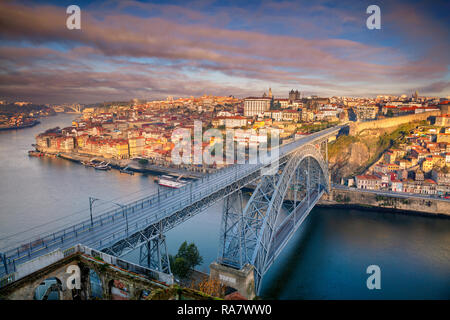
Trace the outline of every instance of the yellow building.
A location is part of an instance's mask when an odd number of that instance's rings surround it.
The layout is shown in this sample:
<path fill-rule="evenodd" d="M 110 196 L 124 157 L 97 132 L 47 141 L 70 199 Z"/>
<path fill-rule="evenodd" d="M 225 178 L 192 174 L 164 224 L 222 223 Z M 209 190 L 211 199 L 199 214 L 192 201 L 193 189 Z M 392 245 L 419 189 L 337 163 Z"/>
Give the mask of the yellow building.
<path fill-rule="evenodd" d="M 140 156 L 143 154 L 144 150 L 145 142 L 145 138 L 143 137 L 136 137 L 128 139 L 129 149 L 129 153 L 130 157 Z"/>
<path fill-rule="evenodd" d="M 437 134 L 436 142 L 438 143 L 443 142 L 445 142 L 450 143 L 450 134 L 448 133 L 440 133 L 442 134 Z"/>
<path fill-rule="evenodd" d="M 424 160 L 422 163 L 422 171 L 427 172 L 431 171 L 432 170 L 434 165 L 432 160 L 428 158 L 429 159 Z"/>
<path fill-rule="evenodd" d="M 125 159 L 129 157 L 129 155 L 128 144 L 126 140 L 121 140 L 116 143 L 116 158 L 121 159 Z"/>
<path fill-rule="evenodd" d="M 255 129 L 255 130 L 260 128 L 264 128 L 265 124 L 265 121 L 255 121 L 255 123 L 253 125 L 253 129 Z"/>

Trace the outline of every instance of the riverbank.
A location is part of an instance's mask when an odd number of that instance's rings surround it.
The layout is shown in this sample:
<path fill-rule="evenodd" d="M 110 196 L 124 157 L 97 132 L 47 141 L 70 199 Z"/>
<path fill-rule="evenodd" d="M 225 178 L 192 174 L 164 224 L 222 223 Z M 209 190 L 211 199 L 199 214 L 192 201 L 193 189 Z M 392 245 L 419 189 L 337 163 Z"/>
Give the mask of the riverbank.
<path fill-rule="evenodd" d="M 412 215 L 416 216 L 437 218 L 446 219 L 450 219 L 450 215 L 441 213 L 431 214 L 428 212 L 417 211 L 413 210 L 409 210 L 394 208 L 388 208 L 375 206 L 371 206 L 362 204 L 348 204 L 332 203 L 328 203 L 318 202 L 315 207 L 319 208 L 328 209 L 344 209 L 355 210 L 372 212 L 398 214 L 411 216 Z"/>
<path fill-rule="evenodd" d="M 94 159 L 103 162 L 109 162 L 111 168 L 121 171 L 125 169 L 129 171 L 152 175 L 163 174 L 169 174 L 181 176 L 188 178 L 197 179 L 208 173 L 209 172 L 192 171 L 181 168 L 175 168 L 152 164 L 140 164 L 138 160 L 126 159 L 118 160 L 120 159 L 114 159 L 77 153 L 68 153 L 60 152 L 56 153 L 52 152 L 44 152 L 37 150 L 44 156 L 50 157 L 52 158 L 57 157 L 77 163 L 82 164 L 82 162 L 89 162 Z"/>
<path fill-rule="evenodd" d="M 365 192 L 357 189 L 349 190 L 338 189 L 332 188 L 330 195 L 324 194 L 316 205 L 317 207 L 328 208 L 354 209 L 370 211 L 387 212 L 423 216 L 428 216 L 450 218 L 450 201 L 442 199 L 430 198 L 408 198 L 408 194 L 400 194 L 396 197 L 395 195 L 385 196 L 374 193 Z M 243 191 L 248 193 L 251 196 L 257 185 L 248 185 L 243 188 Z"/>
<path fill-rule="evenodd" d="M 5 126 L 0 126 L 0 131 L 15 130 L 23 129 L 26 128 L 30 128 L 35 126 L 41 123 L 39 122 L 41 121 L 36 120 L 31 123 L 17 126 L 11 126 L 3 127 Z"/>
<path fill-rule="evenodd" d="M 316 205 L 324 207 L 347 208 L 398 213 L 407 214 L 415 214 L 425 216 L 445 217 L 450 219 L 450 201 L 442 199 L 430 198 L 432 197 L 424 198 L 416 197 L 400 194 L 381 195 L 374 192 L 366 192 L 356 189 L 339 189 L 333 188 L 329 195 L 325 194 Z"/>

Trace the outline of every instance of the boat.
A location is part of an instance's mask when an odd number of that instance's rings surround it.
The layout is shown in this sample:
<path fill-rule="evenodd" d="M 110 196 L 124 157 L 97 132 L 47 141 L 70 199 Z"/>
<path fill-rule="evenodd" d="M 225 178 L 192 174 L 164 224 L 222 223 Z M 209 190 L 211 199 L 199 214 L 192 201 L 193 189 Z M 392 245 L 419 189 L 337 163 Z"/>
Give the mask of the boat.
<path fill-rule="evenodd" d="M 184 186 L 188 183 L 188 181 L 184 179 L 182 179 L 182 176 L 176 177 L 177 176 L 165 175 L 161 175 L 158 179 L 158 184 L 162 186 L 178 189 Z"/>
<path fill-rule="evenodd" d="M 82 164 L 87 167 L 94 167 L 94 163 L 93 163 L 90 161 L 81 161 Z"/>
<path fill-rule="evenodd" d="M 128 169 L 130 168 L 128 167 L 129 166 L 125 167 L 122 169 L 120 169 L 120 173 L 128 173 L 126 174 L 134 175 L 134 172 Z"/>
<path fill-rule="evenodd" d="M 45 155 L 41 152 L 33 150 L 29 150 L 31 151 L 28 151 L 28 155 L 30 156 L 39 157 L 41 157 Z"/>
<path fill-rule="evenodd" d="M 100 162 L 102 163 L 96 164 L 93 165 L 94 169 L 99 170 L 109 170 L 112 168 L 108 165 L 111 163 Z"/>

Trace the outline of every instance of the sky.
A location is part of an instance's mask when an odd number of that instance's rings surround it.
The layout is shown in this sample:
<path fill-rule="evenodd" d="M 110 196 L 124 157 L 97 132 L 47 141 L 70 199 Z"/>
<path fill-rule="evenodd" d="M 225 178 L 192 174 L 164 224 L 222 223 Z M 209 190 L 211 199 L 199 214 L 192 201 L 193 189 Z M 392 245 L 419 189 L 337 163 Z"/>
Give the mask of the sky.
<path fill-rule="evenodd" d="M 260 96 L 271 88 L 275 97 L 286 98 L 290 89 L 297 89 L 305 95 L 334 96 L 374 96 L 378 94 L 410 95 L 416 90 L 422 95 L 445 97 L 450 95 L 450 1 L 359 1 L 351 0 L 329 1 L 322 0 L 278 1 L 216 1 L 212 0 L 184 1 L 138 1 L 134 0 L 72 1 L 16 1 L 0 0 L 0 99 L 56 104 L 63 103 L 86 103 L 138 99 L 164 99 L 168 96 L 181 97 L 207 95 Z M 66 26 L 67 15 L 66 10 L 69 5 L 78 5 L 81 10 L 81 30 L 69 30 Z M 381 29 L 368 30 L 366 22 L 369 15 L 366 10 L 369 5 L 379 5 L 381 13 Z"/>

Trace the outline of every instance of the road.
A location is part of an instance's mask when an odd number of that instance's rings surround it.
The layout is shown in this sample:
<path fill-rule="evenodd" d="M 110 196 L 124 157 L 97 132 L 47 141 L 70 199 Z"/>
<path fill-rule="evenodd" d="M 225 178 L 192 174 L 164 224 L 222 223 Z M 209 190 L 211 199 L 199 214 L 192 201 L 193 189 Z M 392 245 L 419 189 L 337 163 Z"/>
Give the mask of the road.
<path fill-rule="evenodd" d="M 445 201 L 450 202 L 450 199 L 441 198 L 434 195 L 430 195 L 410 193 L 400 192 L 395 192 L 387 190 L 373 190 L 353 188 L 350 188 L 346 186 L 337 184 L 332 184 L 332 188 L 343 190 L 362 192 L 375 194 L 384 196 L 401 198 L 414 199 L 428 199 Z"/>

